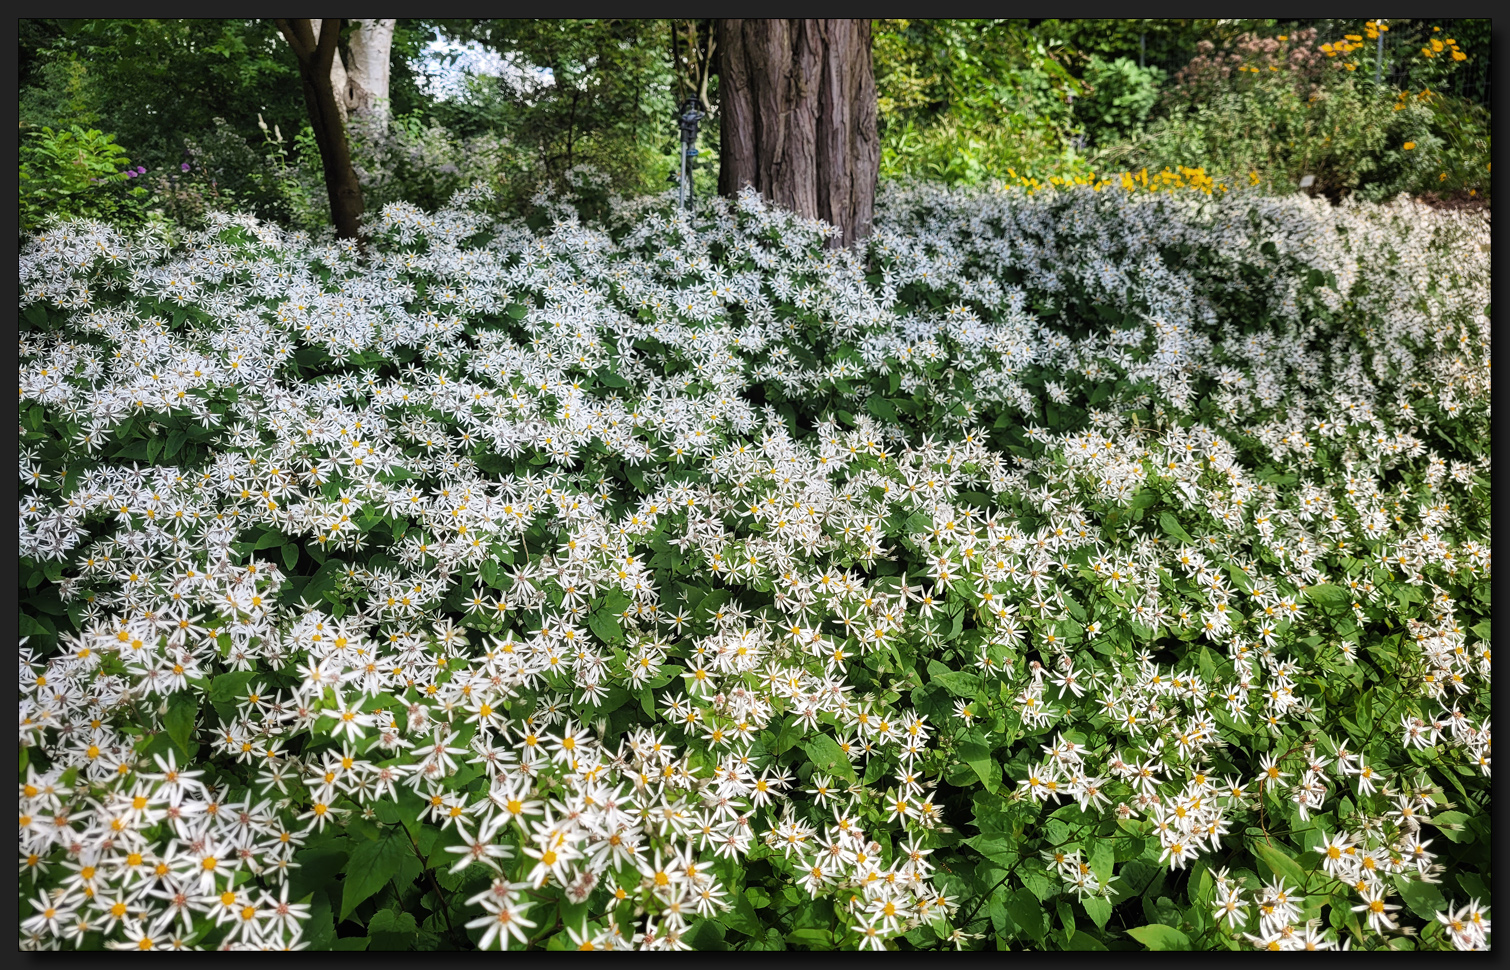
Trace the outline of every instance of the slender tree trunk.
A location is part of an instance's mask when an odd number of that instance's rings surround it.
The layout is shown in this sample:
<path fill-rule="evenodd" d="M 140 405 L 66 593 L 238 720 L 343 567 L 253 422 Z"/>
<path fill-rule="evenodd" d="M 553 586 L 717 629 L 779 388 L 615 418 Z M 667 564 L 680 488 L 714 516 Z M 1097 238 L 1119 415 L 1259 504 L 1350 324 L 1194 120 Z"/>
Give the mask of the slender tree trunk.
<path fill-rule="evenodd" d="M 721 145 L 720 193 L 731 196 L 749 184 L 773 202 L 808 218 L 819 218 L 841 229 L 845 246 L 870 234 L 879 164 L 876 95 L 871 56 L 869 20 L 722 19 L 718 23 L 717 44 L 720 71 Z"/>
<path fill-rule="evenodd" d="M 332 62 L 336 55 L 339 26 L 339 19 L 324 19 L 318 41 L 309 19 L 276 19 L 275 23 L 294 51 L 299 66 L 307 109 L 321 155 L 333 223 L 339 238 L 357 239 L 364 208 L 360 186 L 352 164 L 345 128 L 331 81 Z"/>
<path fill-rule="evenodd" d="M 337 110 L 343 126 L 349 122 L 349 113 L 348 90 L 351 82 L 337 42 L 330 69 L 330 83 L 335 96 Z M 312 19 L 310 23 L 317 46 L 324 21 Z"/>

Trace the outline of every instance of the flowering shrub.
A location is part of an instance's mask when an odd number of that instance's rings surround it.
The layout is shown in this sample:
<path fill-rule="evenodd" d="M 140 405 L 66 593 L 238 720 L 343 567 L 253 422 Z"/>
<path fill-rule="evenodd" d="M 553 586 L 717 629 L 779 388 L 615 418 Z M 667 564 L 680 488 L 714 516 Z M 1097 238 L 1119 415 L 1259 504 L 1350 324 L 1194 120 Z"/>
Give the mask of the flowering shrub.
<path fill-rule="evenodd" d="M 1316 29 L 1305 28 L 1277 37 L 1264 37 L 1254 34 L 1244 34 L 1237 38 L 1230 50 L 1218 52 L 1212 42 L 1203 40 L 1196 45 L 1197 55 L 1174 76 L 1174 84 L 1164 92 L 1169 102 L 1190 106 L 1231 91 L 1247 91 L 1270 75 L 1278 75 L 1299 94 L 1308 98 L 1320 95 L 1325 70 L 1342 68 L 1341 62 L 1327 63 L 1333 45 L 1318 45 Z"/>
<path fill-rule="evenodd" d="M 154 233 L 73 221 L 32 239 L 20 257 L 21 846 L 23 947 L 520 948 L 1480 948 L 1488 945 L 1489 740 L 1489 228 L 1481 217 L 1291 197 L 1119 192 L 1072 186 L 1046 191 L 892 188 L 862 252 L 826 248 L 833 230 L 768 208 L 750 194 L 684 215 L 659 198 L 617 203 L 604 225 L 583 225 L 563 205 L 542 232 L 484 218 L 481 187 L 432 214 L 399 202 L 384 207 L 364 251 L 222 215 L 171 252 Z"/>
<path fill-rule="evenodd" d="M 1375 46 L 1362 41 L 1380 37 L 1371 21 L 1358 33 L 1319 45 L 1315 29 L 1269 38 L 1243 34 L 1229 51 L 1219 52 L 1207 41 L 1164 93 L 1164 112 L 1125 146 L 1115 146 L 1097 155 L 1100 166 L 1159 167 L 1197 162 L 1220 177 L 1250 171 L 1282 193 L 1304 184 L 1334 198 L 1353 193 L 1376 202 L 1403 192 L 1447 191 L 1487 197 L 1489 186 L 1489 110 L 1433 89 L 1448 77 L 1442 57 L 1432 62 L 1430 46 L 1414 58 L 1426 68 L 1409 72 L 1419 89 L 1395 91 L 1374 84 Z"/>
<path fill-rule="evenodd" d="M 75 125 L 67 130 L 53 130 L 50 126 L 29 132 L 22 143 L 19 176 L 20 225 L 24 234 L 39 228 L 48 216 L 104 218 L 122 222 L 139 220 L 146 189 L 131 181 L 146 173 L 145 167 L 132 166 L 125 148 L 115 143 L 114 136 Z"/>

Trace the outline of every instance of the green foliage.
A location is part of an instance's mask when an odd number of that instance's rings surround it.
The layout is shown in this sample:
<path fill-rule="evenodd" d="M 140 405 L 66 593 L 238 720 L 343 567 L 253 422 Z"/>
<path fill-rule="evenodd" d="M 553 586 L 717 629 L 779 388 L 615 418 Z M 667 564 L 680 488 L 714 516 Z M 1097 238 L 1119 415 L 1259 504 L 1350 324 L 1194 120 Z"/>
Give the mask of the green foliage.
<path fill-rule="evenodd" d="M 1119 162 L 1131 168 L 1200 164 L 1210 173 L 1232 177 L 1251 173 L 1277 191 L 1293 191 L 1307 174 L 1315 178 L 1315 191 L 1335 196 L 1354 193 L 1375 201 L 1403 192 L 1474 189 L 1477 194 L 1488 194 L 1488 113 L 1464 102 L 1431 95 L 1382 96 L 1370 82 L 1351 73 L 1332 78 L 1314 95 L 1298 89 L 1286 78 L 1261 78 L 1244 90 L 1222 92 L 1149 124 L 1145 135 L 1135 139 Z"/>
<path fill-rule="evenodd" d="M 1084 119 L 1087 131 L 1097 145 L 1137 133 L 1159 100 L 1159 88 L 1165 78 L 1165 71 L 1156 67 L 1140 68 L 1134 60 L 1124 57 L 1108 62 L 1092 54 L 1083 78 L 1090 93 L 1077 103 L 1076 116 Z"/>
<path fill-rule="evenodd" d="M 116 143 L 114 135 L 76 126 L 58 132 L 47 126 L 31 132 L 21 145 L 20 182 L 20 222 L 23 233 L 31 233 L 51 218 L 90 218 L 129 223 L 140 219 L 147 190 L 135 181 L 139 177 L 125 149 Z"/>
<path fill-rule="evenodd" d="M 63 65 L 79 79 L 81 93 L 98 119 L 92 124 L 115 135 L 152 172 L 181 163 L 185 138 L 199 138 L 214 129 L 214 117 L 223 117 L 233 130 L 244 136 L 253 133 L 259 112 L 287 130 L 296 130 L 306 113 L 295 62 L 270 20 L 188 19 L 82 19 L 49 21 L 53 34 L 36 54 L 43 63 Z M 32 123 L 51 123 L 43 117 Z"/>
<path fill-rule="evenodd" d="M 596 170 L 606 181 L 592 205 L 601 217 L 605 190 L 632 193 L 661 190 L 675 162 L 674 79 L 668 52 L 671 41 L 669 21 L 613 19 L 588 20 L 435 20 L 435 24 L 456 40 L 477 41 L 501 54 L 514 68 L 508 77 L 474 79 L 463 97 L 439 102 L 432 109 L 435 121 L 463 139 L 489 134 L 507 140 L 500 162 L 502 205 L 520 212 L 530 197 L 542 188 L 559 189 L 580 178 L 581 168 Z M 717 158 L 716 125 L 703 125 L 709 152 Z M 712 189 L 715 165 L 704 165 L 700 192 Z"/>
<path fill-rule="evenodd" d="M 1074 133 L 1071 101 L 1084 87 L 1060 64 L 1059 53 L 1017 22 L 994 20 L 882 20 L 873 26 L 873 53 L 882 141 L 881 176 L 892 178 L 915 177 L 970 184 L 989 178 L 1005 178 L 1009 169 L 1046 175 L 1084 170 L 1069 142 Z"/>

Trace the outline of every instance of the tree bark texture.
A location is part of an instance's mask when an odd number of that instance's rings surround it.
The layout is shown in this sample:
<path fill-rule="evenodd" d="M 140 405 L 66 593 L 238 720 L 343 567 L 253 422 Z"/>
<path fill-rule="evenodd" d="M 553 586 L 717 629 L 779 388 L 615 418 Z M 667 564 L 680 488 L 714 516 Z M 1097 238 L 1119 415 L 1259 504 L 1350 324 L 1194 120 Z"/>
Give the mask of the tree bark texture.
<path fill-rule="evenodd" d="M 348 40 L 348 55 L 345 67 L 346 83 L 341 90 L 348 110 L 353 115 L 369 115 L 379 126 L 385 126 L 390 114 L 390 79 L 391 51 L 396 19 L 356 19 L 351 22 L 354 29 Z"/>
<path fill-rule="evenodd" d="M 819 218 L 841 229 L 845 246 L 870 234 L 880 153 L 869 19 L 721 19 L 717 36 L 720 74 L 721 144 L 720 193 L 731 196 L 750 184 L 768 200 L 808 218 Z"/>
<path fill-rule="evenodd" d="M 294 51 L 299 67 L 306 104 L 322 161 L 333 223 L 338 237 L 357 239 L 364 208 L 360 185 L 353 167 L 345 128 L 331 79 L 332 64 L 338 52 L 339 19 L 324 19 L 318 37 L 309 19 L 276 19 L 275 23 Z"/>
<path fill-rule="evenodd" d="M 353 116 L 366 118 L 385 128 L 389 117 L 391 50 L 396 19 L 352 19 L 347 52 L 343 59 L 338 46 L 331 65 L 330 75 L 339 113 L 344 124 Z M 316 41 L 320 39 L 322 20 L 312 20 L 311 24 Z"/>

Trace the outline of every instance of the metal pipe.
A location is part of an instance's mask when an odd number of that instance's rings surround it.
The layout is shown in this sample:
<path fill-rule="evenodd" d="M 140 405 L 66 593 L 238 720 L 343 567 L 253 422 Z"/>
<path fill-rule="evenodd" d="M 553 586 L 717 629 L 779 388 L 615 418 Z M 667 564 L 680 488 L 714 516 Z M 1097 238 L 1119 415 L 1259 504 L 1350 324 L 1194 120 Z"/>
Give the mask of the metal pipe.
<path fill-rule="evenodd" d="M 678 120 L 681 135 L 680 168 L 678 202 L 683 208 L 691 210 L 693 202 L 693 191 L 692 176 L 695 156 L 699 153 L 696 146 L 698 123 L 707 115 L 700 110 L 696 99 L 688 98 L 682 103 Z"/>

